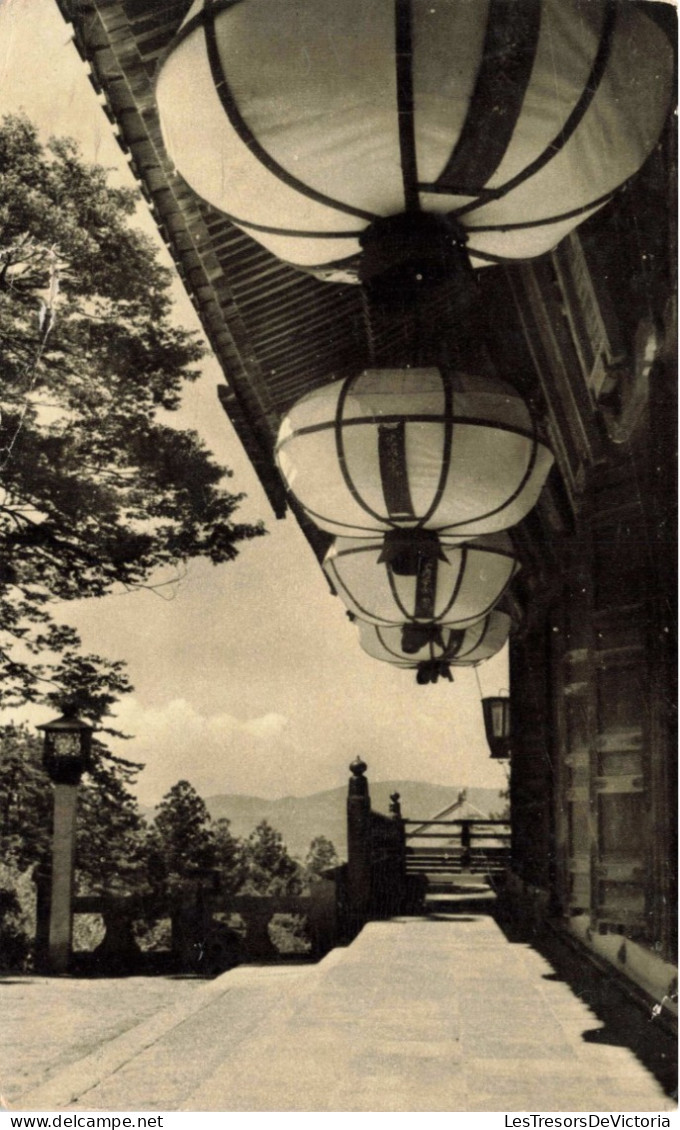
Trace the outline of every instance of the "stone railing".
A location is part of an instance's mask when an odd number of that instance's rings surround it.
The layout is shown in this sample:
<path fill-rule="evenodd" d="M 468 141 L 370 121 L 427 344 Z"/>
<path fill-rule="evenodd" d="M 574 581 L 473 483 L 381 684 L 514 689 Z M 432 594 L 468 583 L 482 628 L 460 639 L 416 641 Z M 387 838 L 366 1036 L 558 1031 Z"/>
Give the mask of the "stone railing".
<path fill-rule="evenodd" d="M 135 923 L 169 919 L 171 924 L 171 943 L 166 955 L 174 968 L 214 974 L 245 961 L 271 960 L 281 956 L 271 937 L 270 928 L 276 915 L 291 915 L 303 920 L 309 957 L 319 959 L 335 945 L 338 934 L 335 882 L 327 877 L 312 882 L 307 895 L 293 896 L 226 895 L 201 881 L 189 881 L 178 895 L 157 897 L 96 895 L 77 896 L 73 901 L 73 915 L 96 914 L 103 919 L 105 935 L 91 956 L 102 971 L 136 968 L 144 958 L 136 939 Z M 42 968 L 45 964 L 46 948 L 46 923 L 49 917 L 49 898 L 45 883 L 38 882 L 38 915 L 36 941 L 37 965 Z"/>

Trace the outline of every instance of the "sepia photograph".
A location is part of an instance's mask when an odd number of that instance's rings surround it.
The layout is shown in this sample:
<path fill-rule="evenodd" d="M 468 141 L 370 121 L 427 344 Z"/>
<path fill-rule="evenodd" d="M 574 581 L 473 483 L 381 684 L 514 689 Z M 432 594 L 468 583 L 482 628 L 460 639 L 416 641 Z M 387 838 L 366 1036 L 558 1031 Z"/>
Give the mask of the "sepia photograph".
<path fill-rule="evenodd" d="M 677 1126 L 677 420 L 677 6 L 674 0 L 0 0 L 0 1122 L 3 1126 L 199 1128 L 217 1114 L 425 1114 L 460 1117 L 460 1125 L 657 1128 Z"/>

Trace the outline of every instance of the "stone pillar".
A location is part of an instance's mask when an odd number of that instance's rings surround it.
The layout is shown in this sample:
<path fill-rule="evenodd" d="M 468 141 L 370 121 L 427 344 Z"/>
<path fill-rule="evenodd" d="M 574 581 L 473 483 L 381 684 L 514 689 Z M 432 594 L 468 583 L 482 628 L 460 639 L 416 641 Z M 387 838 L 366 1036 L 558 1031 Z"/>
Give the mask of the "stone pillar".
<path fill-rule="evenodd" d="M 138 971 L 142 954 L 137 944 L 134 933 L 134 919 L 135 909 L 133 900 L 127 896 L 116 899 L 112 898 L 103 900 L 102 913 L 105 930 L 104 938 L 94 951 L 94 955 L 97 960 L 97 965 L 104 973 L 109 971 L 114 973 Z"/>
<path fill-rule="evenodd" d="M 54 783 L 54 806 L 50 917 L 48 947 L 48 959 L 50 971 L 54 973 L 63 973 L 67 971 L 71 952 L 72 928 L 72 903 L 74 876 L 75 844 L 75 825 L 77 794 L 78 785 Z"/>
<path fill-rule="evenodd" d="M 35 967 L 38 972 L 44 973 L 49 971 L 49 933 L 51 890 L 51 870 L 48 864 L 43 863 L 36 868 L 33 874 L 33 878 L 36 886 L 36 924 L 35 947 Z"/>
<path fill-rule="evenodd" d="M 371 848 L 371 805 L 367 780 L 364 775 L 368 765 L 357 757 L 350 765 L 351 776 L 349 782 L 347 805 L 347 843 L 348 851 L 347 874 L 347 901 L 350 932 L 354 935 L 359 932 L 370 916 L 372 891 L 371 886 L 372 857 Z"/>
<path fill-rule="evenodd" d="M 272 900 L 263 896 L 260 900 L 254 898 L 241 912 L 246 924 L 246 931 L 244 943 L 248 958 L 265 959 L 279 956 L 279 952 L 271 939 L 269 932 L 269 927 L 273 914 Z"/>

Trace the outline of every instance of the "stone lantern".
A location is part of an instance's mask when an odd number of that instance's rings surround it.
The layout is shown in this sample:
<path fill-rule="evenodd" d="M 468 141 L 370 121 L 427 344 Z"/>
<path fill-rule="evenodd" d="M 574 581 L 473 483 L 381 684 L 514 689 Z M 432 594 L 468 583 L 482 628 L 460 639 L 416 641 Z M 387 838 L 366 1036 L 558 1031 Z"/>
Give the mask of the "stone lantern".
<path fill-rule="evenodd" d="M 67 972 L 71 951 L 72 927 L 72 908 L 75 850 L 75 828 L 78 785 L 83 772 L 90 766 L 92 726 L 80 719 L 74 708 L 67 708 L 63 715 L 37 727 L 44 733 L 43 763 L 54 785 L 54 805 L 47 963 L 50 972 L 63 973 Z"/>

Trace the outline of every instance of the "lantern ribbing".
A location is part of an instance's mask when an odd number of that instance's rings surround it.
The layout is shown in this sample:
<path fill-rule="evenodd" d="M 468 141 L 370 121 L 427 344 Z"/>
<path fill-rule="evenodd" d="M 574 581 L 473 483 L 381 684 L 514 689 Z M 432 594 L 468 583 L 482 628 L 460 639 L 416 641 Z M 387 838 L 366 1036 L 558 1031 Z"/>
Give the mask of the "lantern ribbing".
<path fill-rule="evenodd" d="M 554 459 L 537 434 L 536 424 L 524 401 L 507 383 L 440 369 L 374 369 L 315 390 L 296 403 L 281 424 L 275 455 L 284 480 L 312 521 L 320 528 L 338 536 L 371 537 L 377 532 L 426 528 L 463 541 L 512 527 L 526 515 L 536 501 Z"/>
<path fill-rule="evenodd" d="M 463 545 L 439 539 L 440 557 L 416 554 L 412 570 L 397 572 L 391 562 L 383 560 L 383 544 L 381 540 L 337 538 L 325 556 L 323 567 L 333 588 L 355 618 L 383 626 L 411 624 L 429 628 L 436 624 L 463 629 L 485 618 L 499 601 L 519 567 L 507 533 L 484 537 Z"/>
<path fill-rule="evenodd" d="M 532 0 L 426 5 L 407 0 L 294 0 L 249 0 L 227 3 L 198 1 L 160 66 L 156 92 L 165 142 L 172 159 L 194 189 L 282 260 L 335 281 L 360 280 L 363 232 L 377 220 L 395 216 L 429 214 L 452 218 L 466 230 L 472 266 L 534 257 L 554 247 L 566 234 L 605 203 L 640 168 L 660 136 L 673 94 L 673 48 L 660 28 L 636 6 L 613 0 Z"/>

